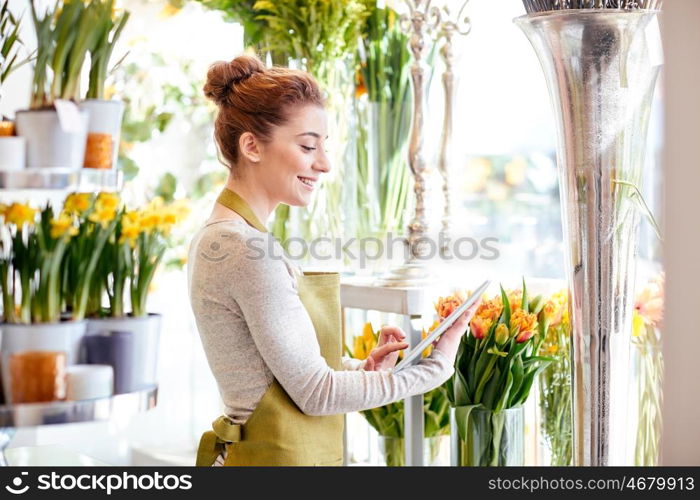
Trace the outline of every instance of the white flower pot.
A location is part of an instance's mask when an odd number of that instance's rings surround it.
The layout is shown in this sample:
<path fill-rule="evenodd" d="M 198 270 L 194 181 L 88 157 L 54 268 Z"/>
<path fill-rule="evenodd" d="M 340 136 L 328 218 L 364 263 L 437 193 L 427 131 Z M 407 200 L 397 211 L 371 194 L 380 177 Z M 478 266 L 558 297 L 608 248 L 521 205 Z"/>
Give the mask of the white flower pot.
<path fill-rule="evenodd" d="M 86 330 L 86 321 L 65 321 L 58 323 L 20 324 L 1 323 L 0 328 L 2 334 L 0 338 L 0 364 L 5 401 L 12 401 L 11 392 L 11 380 L 9 368 L 9 359 L 12 354 L 25 351 L 62 351 L 66 353 L 67 365 L 79 363 L 81 342 Z"/>
<path fill-rule="evenodd" d="M 32 168 L 42 168 L 49 167 L 79 169 L 83 166 L 88 126 L 89 113 L 85 110 L 80 110 L 80 130 L 75 132 L 67 132 L 62 129 L 56 110 L 21 110 L 16 113 L 15 121 L 17 135 L 26 138 L 27 144 L 27 167 Z"/>
<path fill-rule="evenodd" d="M 15 171 L 24 169 L 26 165 L 26 139 L 23 137 L 16 137 L 12 136 L 8 137 L 4 137 L 0 136 L 0 170 L 7 171 Z"/>
<path fill-rule="evenodd" d="M 133 341 L 129 344 L 133 350 L 128 363 L 131 368 L 130 385 L 136 390 L 157 384 L 157 375 L 160 331 L 161 325 L 161 314 L 150 314 L 145 317 L 134 317 L 91 319 L 87 320 L 87 336 L 106 334 L 110 332 L 128 332 L 132 334 Z M 120 366 L 115 366 L 115 373 L 120 370 Z M 120 363 L 116 359 L 114 363 Z"/>
<path fill-rule="evenodd" d="M 87 110 L 89 113 L 88 133 L 110 134 L 112 137 L 112 168 L 116 168 L 120 139 L 121 128 L 124 111 L 124 102 L 116 100 L 89 99 L 81 102 L 79 106 L 81 110 Z"/>

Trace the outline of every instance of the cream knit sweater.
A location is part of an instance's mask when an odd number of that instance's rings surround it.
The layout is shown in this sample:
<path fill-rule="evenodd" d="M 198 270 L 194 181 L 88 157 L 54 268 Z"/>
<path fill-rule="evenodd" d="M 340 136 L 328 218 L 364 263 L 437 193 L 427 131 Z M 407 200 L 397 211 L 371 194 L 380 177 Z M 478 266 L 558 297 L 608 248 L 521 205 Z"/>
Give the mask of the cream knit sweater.
<path fill-rule="evenodd" d="M 453 372 L 453 360 L 435 348 L 431 356 L 396 374 L 389 371 L 363 371 L 361 361 L 344 358 L 342 371 L 332 370 L 321 356 L 313 325 L 299 297 L 296 286 L 296 274 L 301 270 L 286 258 L 278 241 L 268 233 L 263 233 L 241 221 L 228 219 L 211 222 L 198 231 L 191 242 L 188 263 L 188 277 L 190 300 L 205 353 L 225 406 L 225 412 L 235 423 L 244 423 L 251 414 L 275 377 L 301 411 L 310 415 L 325 415 L 351 412 L 376 407 L 431 390 L 446 381 Z"/>

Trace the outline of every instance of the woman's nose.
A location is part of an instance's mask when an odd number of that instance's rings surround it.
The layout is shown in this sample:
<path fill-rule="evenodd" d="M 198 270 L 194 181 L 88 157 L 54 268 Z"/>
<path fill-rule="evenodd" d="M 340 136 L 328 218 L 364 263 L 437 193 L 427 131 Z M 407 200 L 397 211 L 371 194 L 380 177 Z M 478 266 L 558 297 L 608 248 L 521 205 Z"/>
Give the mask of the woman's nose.
<path fill-rule="evenodd" d="M 331 166 L 330 161 L 326 152 L 325 151 L 321 151 L 314 165 L 315 169 L 325 173 L 331 170 Z"/>

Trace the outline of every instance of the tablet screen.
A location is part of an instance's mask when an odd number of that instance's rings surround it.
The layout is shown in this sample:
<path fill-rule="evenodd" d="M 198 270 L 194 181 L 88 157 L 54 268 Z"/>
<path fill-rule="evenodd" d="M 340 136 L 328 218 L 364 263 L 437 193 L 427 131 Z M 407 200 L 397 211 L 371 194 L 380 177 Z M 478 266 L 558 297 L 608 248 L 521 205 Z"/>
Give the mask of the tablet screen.
<path fill-rule="evenodd" d="M 443 333 L 471 306 L 479 300 L 490 284 L 489 279 L 480 285 L 477 290 L 449 316 L 442 321 L 436 329 L 431 332 L 418 344 L 408 352 L 400 362 L 394 367 L 393 372 L 395 373 L 410 365 L 412 361 L 421 356 L 422 352 Z"/>

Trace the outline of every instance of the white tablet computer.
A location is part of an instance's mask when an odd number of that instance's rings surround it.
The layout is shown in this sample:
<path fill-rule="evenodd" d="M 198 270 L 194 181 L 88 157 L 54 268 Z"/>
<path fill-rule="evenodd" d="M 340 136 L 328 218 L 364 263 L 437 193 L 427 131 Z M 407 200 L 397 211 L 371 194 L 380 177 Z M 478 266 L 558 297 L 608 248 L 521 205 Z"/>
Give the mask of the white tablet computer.
<path fill-rule="evenodd" d="M 405 354 L 402 360 L 393 368 L 393 372 L 395 373 L 410 365 L 412 361 L 421 356 L 422 352 L 443 333 L 471 306 L 479 300 L 490 284 L 489 279 L 481 284 L 471 296 L 463 303 L 449 316 L 442 321 L 436 329 L 429 333 L 426 337 L 409 352 Z"/>

